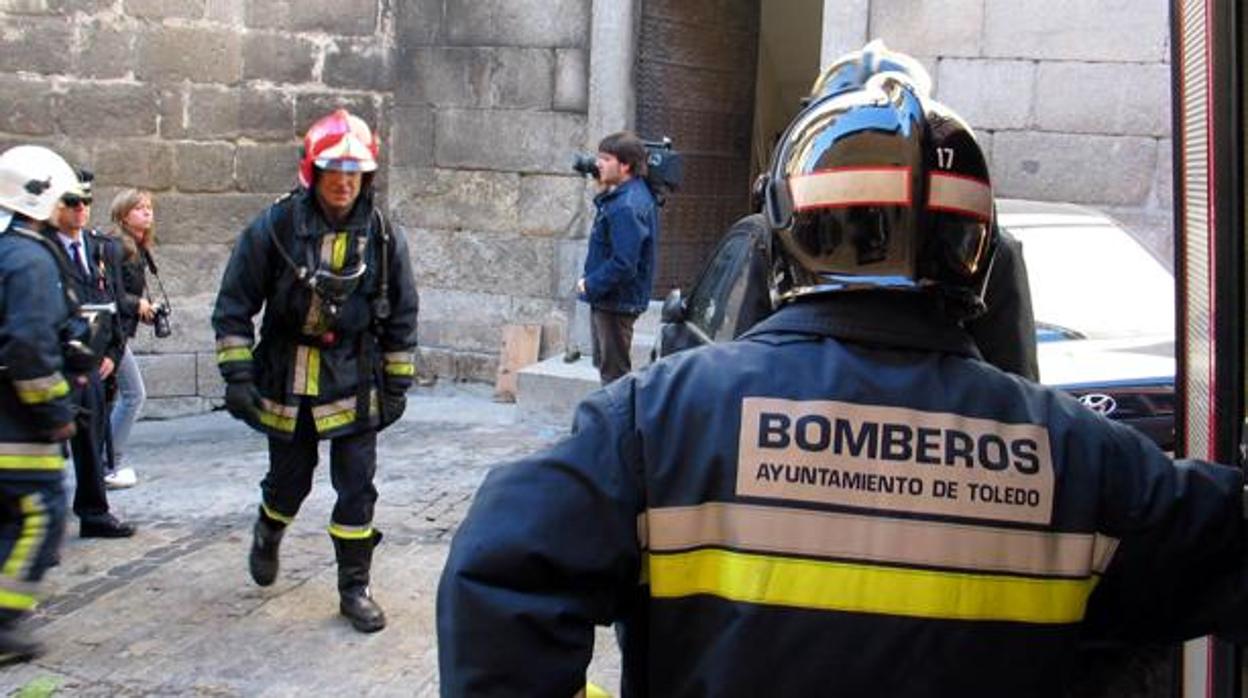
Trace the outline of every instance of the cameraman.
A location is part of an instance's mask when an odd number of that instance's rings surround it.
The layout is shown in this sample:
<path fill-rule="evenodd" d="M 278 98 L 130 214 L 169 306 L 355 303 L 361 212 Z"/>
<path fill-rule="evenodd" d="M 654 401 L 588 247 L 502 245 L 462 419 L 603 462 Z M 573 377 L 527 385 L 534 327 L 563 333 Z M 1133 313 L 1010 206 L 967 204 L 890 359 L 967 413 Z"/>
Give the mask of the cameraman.
<path fill-rule="evenodd" d="M 590 304 L 593 362 L 604 386 L 631 371 L 630 349 L 635 320 L 648 306 L 655 271 L 659 220 L 655 198 L 644 180 L 647 173 L 647 156 L 644 144 L 635 134 L 625 131 L 606 136 L 599 144 L 596 162 L 599 191 L 594 200 L 596 210 L 583 274 L 576 286 L 579 299 Z"/>
<path fill-rule="evenodd" d="M 157 305 L 150 302 L 147 285 L 147 272 L 149 265 L 155 275 L 151 254 L 155 244 L 154 213 L 151 192 L 128 187 L 114 197 L 110 209 L 110 217 L 115 227 L 112 235 L 122 246 L 121 283 L 117 298 L 125 346 L 116 370 L 117 395 L 110 411 L 112 456 L 109 460 L 111 469 L 105 476 L 106 486 L 111 489 L 129 488 L 137 484 L 137 476 L 133 468 L 123 466 L 123 454 L 128 437 L 146 399 L 145 385 L 137 362 L 127 340 L 135 336 L 139 322 L 153 325 L 157 316 Z"/>

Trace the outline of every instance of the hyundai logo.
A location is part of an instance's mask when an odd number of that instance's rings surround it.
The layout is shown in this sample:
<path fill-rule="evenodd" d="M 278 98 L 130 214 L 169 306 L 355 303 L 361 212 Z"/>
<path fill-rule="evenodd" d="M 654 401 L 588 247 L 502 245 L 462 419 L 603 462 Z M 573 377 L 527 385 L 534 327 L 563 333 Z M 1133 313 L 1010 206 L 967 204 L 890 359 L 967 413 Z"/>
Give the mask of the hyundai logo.
<path fill-rule="evenodd" d="M 1078 398 L 1079 402 L 1094 412 L 1107 416 L 1111 415 L 1116 411 L 1118 406 L 1116 400 L 1111 396 L 1101 393 L 1089 393 L 1083 395 Z"/>

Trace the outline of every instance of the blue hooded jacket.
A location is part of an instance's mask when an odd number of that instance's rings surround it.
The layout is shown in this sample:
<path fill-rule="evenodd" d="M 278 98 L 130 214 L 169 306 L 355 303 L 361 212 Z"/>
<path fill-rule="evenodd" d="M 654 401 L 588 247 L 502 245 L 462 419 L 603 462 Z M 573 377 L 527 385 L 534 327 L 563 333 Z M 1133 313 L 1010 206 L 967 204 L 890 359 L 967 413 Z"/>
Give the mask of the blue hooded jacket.
<path fill-rule="evenodd" d="M 654 276 L 658 230 L 658 212 L 654 198 L 643 179 L 634 177 L 615 188 L 595 197 L 597 212 L 591 233 L 583 274 L 586 290 L 579 298 L 595 308 L 619 313 L 640 314 L 648 307 Z"/>

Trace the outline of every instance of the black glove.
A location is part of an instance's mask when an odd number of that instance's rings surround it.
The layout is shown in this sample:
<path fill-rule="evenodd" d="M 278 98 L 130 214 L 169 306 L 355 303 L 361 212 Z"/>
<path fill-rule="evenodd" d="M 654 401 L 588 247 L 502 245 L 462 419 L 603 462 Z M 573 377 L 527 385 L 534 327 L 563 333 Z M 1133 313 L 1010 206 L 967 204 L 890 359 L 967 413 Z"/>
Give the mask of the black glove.
<path fill-rule="evenodd" d="M 230 415 L 249 424 L 258 423 L 259 410 L 261 403 L 261 396 L 254 382 L 249 381 L 228 382 L 225 393 L 225 406 Z"/>
<path fill-rule="evenodd" d="M 383 388 L 381 411 L 381 422 L 378 429 L 386 427 L 399 419 L 405 411 L 407 400 L 406 388 L 391 384 L 386 384 Z"/>

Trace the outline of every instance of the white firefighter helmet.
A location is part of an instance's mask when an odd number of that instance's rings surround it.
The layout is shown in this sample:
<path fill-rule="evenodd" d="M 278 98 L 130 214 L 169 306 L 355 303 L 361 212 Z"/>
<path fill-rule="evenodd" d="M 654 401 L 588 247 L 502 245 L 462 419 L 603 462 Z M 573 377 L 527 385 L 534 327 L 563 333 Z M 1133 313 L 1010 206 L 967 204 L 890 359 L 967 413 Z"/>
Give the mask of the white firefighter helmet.
<path fill-rule="evenodd" d="M 13 213 L 18 213 L 38 221 L 45 221 L 50 218 L 59 199 L 67 193 L 81 193 L 79 179 L 76 173 L 63 158 L 51 150 L 41 146 L 23 145 L 11 148 L 0 155 L 0 230 L 6 229 Z"/>

